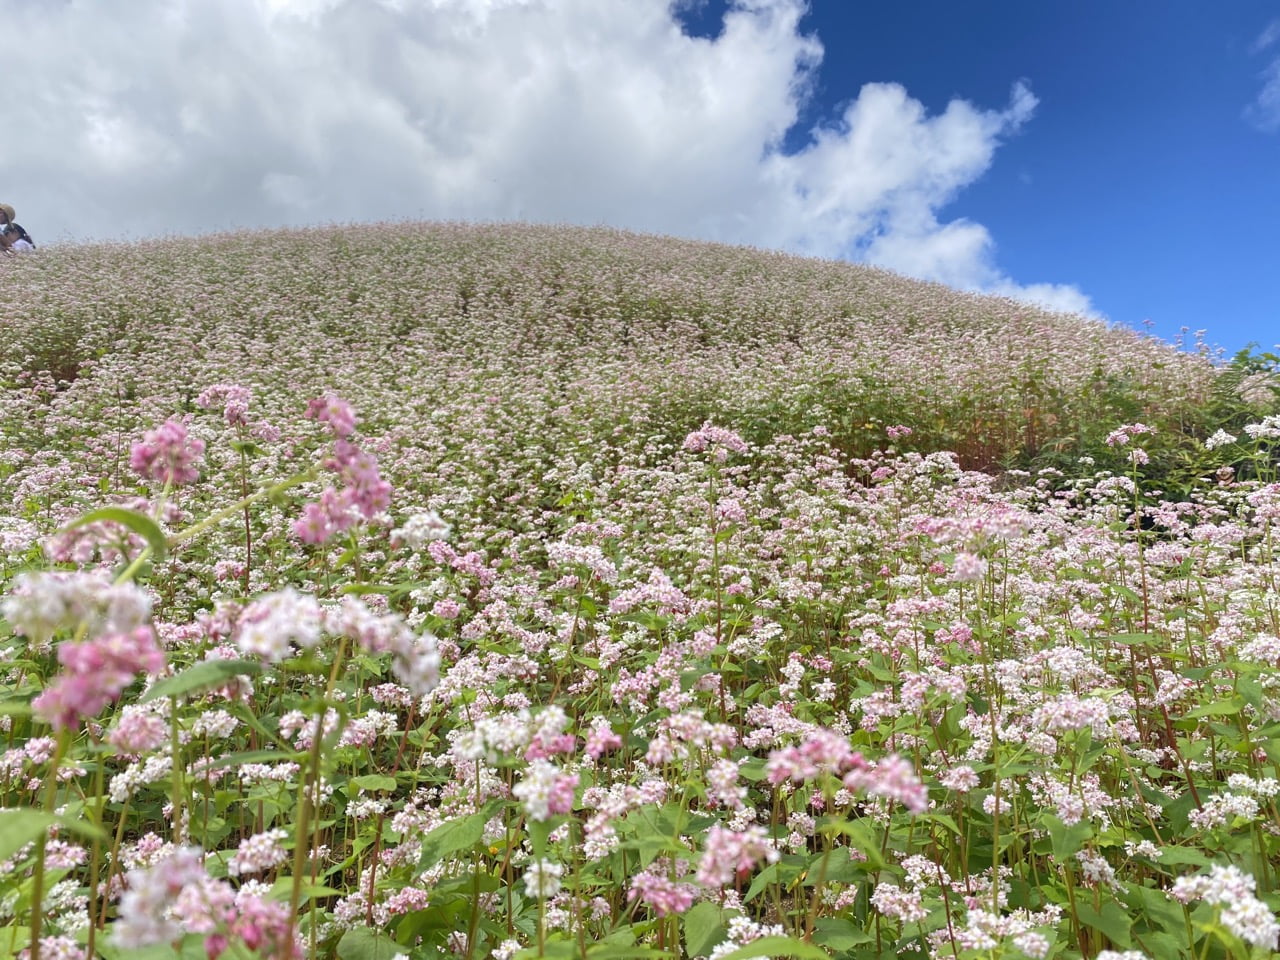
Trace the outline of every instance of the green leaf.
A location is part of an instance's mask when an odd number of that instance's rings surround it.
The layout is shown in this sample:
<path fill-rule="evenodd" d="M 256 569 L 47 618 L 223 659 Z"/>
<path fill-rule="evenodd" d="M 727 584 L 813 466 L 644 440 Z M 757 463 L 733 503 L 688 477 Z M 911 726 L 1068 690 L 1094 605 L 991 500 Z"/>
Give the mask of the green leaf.
<path fill-rule="evenodd" d="M 1203 866 L 1210 864 L 1210 858 L 1201 850 L 1195 848 L 1175 846 L 1160 847 L 1160 856 L 1156 862 L 1162 865 L 1180 865 Z"/>
<path fill-rule="evenodd" d="M 719 957 L 718 960 L 749 960 L 754 957 L 792 957 L 798 960 L 830 960 L 830 954 L 815 945 L 788 936 L 766 936 Z"/>
<path fill-rule="evenodd" d="M 1078 905 L 1078 916 L 1082 924 L 1102 933 L 1116 946 L 1126 949 L 1131 946 L 1131 920 L 1126 910 L 1113 900 L 1106 900 L 1100 910 L 1095 909 L 1092 904 L 1085 901 Z"/>
<path fill-rule="evenodd" d="M 233 676 L 255 676 L 263 672 L 262 665 L 254 661 L 236 660 L 207 660 L 198 663 L 172 676 L 158 681 L 140 698 L 140 702 L 148 702 L 162 698 L 184 696 L 222 686 Z"/>
<path fill-rule="evenodd" d="M 404 950 L 389 936 L 379 934 L 365 927 L 358 927 L 347 931 L 338 942 L 336 952 L 339 960 L 389 960 Z"/>
<path fill-rule="evenodd" d="M 344 891 L 309 881 L 304 879 L 301 885 L 301 899 L 303 903 L 313 897 L 321 897 L 342 895 Z M 280 876 L 275 880 L 268 894 L 271 899 L 282 901 L 289 899 L 292 894 L 293 876 Z"/>
<path fill-rule="evenodd" d="M 1067 826 L 1058 817 L 1046 814 L 1041 819 L 1048 829 L 1052 843 L 1053 855 L 1061 864 L 1066 865 L 1074 855 L 1094 833 L 1092 824 L 1086 820 Z"/>
<path fill-rule="evenodd" d="M 727 927 L 723 918 L 722 910 L 714 903 L 704 901 L 695 905 L 684 914 L 681 920 L 683 928 L 687 957 L 708 956 L 714 947 L 723 942 L 727 935 Z"/>
<path fill-rule="evenodd" d="M 67 831 L 89 840 L 105 840 L 109 839 L 107 832 L 100 827 L 85 819 L 73 813 L 68 813 L 64 815 L 55 815 L 54 819 L 59 828 Z"/>
<path fill-rule="evenodd" d="M 34 841 L 50 826 L 57 822 L 54 816 L 40 811 L 19 809 L 0 811 L 0 861 L 8 859 L 26 844 Z"/>
<path fill-rule="evenodd" d="M 780 863 L 773 863 L 761 870 L 754 878 L 744 898 L 744 902 L 749 902 L 762 893 L 770 884 L 781 882 Z"/>
<path fill-rule="evenodd" d="M 359 790 L 374 791 L 394 791 L 397 787 L 396 777 L 379 774 L 370 774 L 351 778 L 347 783 Z"/>
<path fill-rule="evenodd" d="M 485 825 L 501 808 L 505 801 L 498 799 L 489 802 L 481 811 L 468 816 L 451 820 L 430 831 L 422 840 L 419 870 L 427 869 L 445 858 L 470 849 L 481 842 Z"/>
<path fill-rule="evenodd" d="M 1152 634 L 1142 633 L 1117 634 L 1105 639 L 1110 642 L 1122 645 L 1151 646 L 1164 646 L 1168 644 L 1167 640 Z"/>
<path fill-rule="evenodd" d="M 1242 696 L 1236 695 L 1224 700 L 1217 701 L 1195 708 L 1184 715 L 1188 718 L 1231 716 L 1239 713 L 1245 705 L 1245 701 Z"/>
<path fill-rule="evenodd" d="M 143 538 L 151 549 L 154 560 L 159 561 L 165 557 L 167 550 L 166 537 L 156 522 L 140 512 L 117 506 L 109 506 L 92 510 L 68 524 L 63 529 L 68 530 L 98 522 L 113 522 L 126 527 Z"/>
<path fill-rule="evenodd" d="M 813 942 L 829 949 L 836 953 L 847 952 L 860 945 L 874 941 L 874 936 L 860 929 L 850 920 L 838 917 L 821 917 L 816 920 L 814 925 Z"/>

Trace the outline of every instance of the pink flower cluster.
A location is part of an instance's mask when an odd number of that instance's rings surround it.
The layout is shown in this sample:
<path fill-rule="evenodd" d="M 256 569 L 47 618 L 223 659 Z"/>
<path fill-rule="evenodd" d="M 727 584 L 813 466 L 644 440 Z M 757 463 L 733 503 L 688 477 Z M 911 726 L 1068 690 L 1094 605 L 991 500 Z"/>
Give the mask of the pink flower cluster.
<path fill-rule="evenodd" d="M 737 877 L 744 877 L 761 861 L 772 863 L 779 859 L 779 853 L 761 826 L 753 824 L 742 831 L 736 831 L 715 825 L 708 831 L 701 861 L 696 876 L 697 881 L 707 887 L 722 887 L 730 883 Z"/>
<path fill-rule="evenodd" d="M 180 421 L 169 419 L 158 427 L 145 433 L 143 440 L 134 444 L 131 450 L 130 467 L 141 476 L 174 487 L 181 486 L 194 482 L 200 474 L 195 464 L 204 453 L 205 445 L 201 439 L 189 437 L 186 426 Z"/>
<path fill-rule="evenodd" d="M 35 714 L 56 729 L 73 728 L 84 718 L 95 716 L 109 703 L 116 700 L 139 672 L 157 673 L 165 667 L 165 657 L 150 626 L 140 626 L 127 633 L 108 634 L 90 641 L 62 644 L 58 650 L 58 660 L 67 669 L 31 703 Z"/>
<path fill-rule="evenodd" d="M 656 916 L 661 917 L 686 912 L 697 897 L 698 891 L 694 884 L 678 882 L 664 874 L 665 862 L 657 861 L 650 868 L 639 873 L 632 879 L 627 896 L 628 901 L 638 900 L 650 908 Z"/>
<path fill-rule="evenodd" d="M 126 878 L 127 888 L 120 901 L 118 920 L 113 924 L 112 937 L 117 946 L 127 949 L 174 943 L 188 933 L 204 934 L 204 949 L 209 960 L 216 960 L 235 942 L 274 960 L 293 960 L 303 955 L 286 903 L 267 900 L 244 889 L 238 893 L 225 881 L 211 878 L 206 871 L 200 849 L 181 846 L 151 866 L 131 869 Z"/>
<path fill-rule="evenodd" d="M 745 455 L 748 451 L 748 446 L 745 440 L 735 432 L 712 424 L 708 421 L 698 430 L 687 435 L 683 443 L 683 449 L 688 452 L 696 453 L 703 452 L 713 447 L 721 448 L 714 451 L 715 460 L 724 460 L 727 451 Z"/>
<path fill-rule="evenodd" d="M 227 425 L 235 427 L 243 427 L 248 425 L 247 411 L 252 395 L 248 388 L 232 384 L 215 384 L 201 392 L 196 400 L 196 404 L 203 409 L 210 409 L 221 403 L 223 404 L 223 414 Z"/>
<path fill-rule="evenodd" d="M 766 764 L 766 776 L 771 784 L 777 785 L 789 780 L 800 783 L 812 780 L 824 773 L 838 777 L 854 769 L 865 769 L 867 765 L 861 754 L 850 747 L 847 738 L 832 730 L 825 728 L 818 728 L 813 731 L 799 747 L 793 746 L 771 751 Z"/>
<path fill-rule="evenodd" d="M 392 487 L 379 474 L 376 457 L 347 440 L 356 425 L 355 417 L 348 403 L 335 397 L 313 399 L 308 406 L 307 416 L 329 424 L 335 436 L 333 456 L 325 462 L 325 467 L 338 475 L 341 481 L 341 488 L 330 486 L 323 491 L 318 502 L 309 503 L 304 507 L 303 514 L 293 525 L 294 532 L 303 542 L 315 544 L 325 543 L 334 534 L 343 532 L 354 526 L 360 518 L 370 519 L 389 506 Z"/>

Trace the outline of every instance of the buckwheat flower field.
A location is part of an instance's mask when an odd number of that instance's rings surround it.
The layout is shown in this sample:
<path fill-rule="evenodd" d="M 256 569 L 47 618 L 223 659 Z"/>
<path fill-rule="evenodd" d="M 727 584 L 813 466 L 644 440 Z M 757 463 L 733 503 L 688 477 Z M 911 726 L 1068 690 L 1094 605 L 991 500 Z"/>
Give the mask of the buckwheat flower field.
<path fill-rule="evenodd" d="M 401 224 L 52 249 L 0 264 L 0 957 L 45 958 L 585 958 L 1241 958 L 1271 955 L 1280 939 L 1280 598 L 1277 358 L 1265 353 L 1223 361 L 1099 323 L 919 283 L 867 268 L 604 230 Z"/>

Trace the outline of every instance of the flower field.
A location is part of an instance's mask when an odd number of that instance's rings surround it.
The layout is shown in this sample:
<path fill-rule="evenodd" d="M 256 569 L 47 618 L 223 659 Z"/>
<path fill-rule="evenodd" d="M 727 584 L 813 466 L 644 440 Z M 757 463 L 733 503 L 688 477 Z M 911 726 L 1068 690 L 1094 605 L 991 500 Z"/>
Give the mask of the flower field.
<path fill-rule="evenodd" d="M 1275 357 L 1222 362 L 1101 324 L 853 266 L 604 230 L 399 224 L 52 249 L 3 263 L 0 292 L 0 955 L 39 958 L 644 958 L 1247 957 L 1271 955 L 1280 936 L 1280 615 Z"/>

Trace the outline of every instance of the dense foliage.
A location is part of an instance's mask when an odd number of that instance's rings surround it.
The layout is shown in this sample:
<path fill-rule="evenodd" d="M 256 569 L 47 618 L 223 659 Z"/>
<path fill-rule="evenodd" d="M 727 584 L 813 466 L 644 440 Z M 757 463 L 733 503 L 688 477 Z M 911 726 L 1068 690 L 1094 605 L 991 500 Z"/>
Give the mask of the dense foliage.
<path fill-rule="evenodd" d="M 598 230 L 401 225 L 58 249 L 4 262 L 0 278 L 0 730 L 0 956 L 413 957 L 948 957 L 1249 957 L 1276 949 L 1280 815 L 1280 609 L 1276 547 L 1277 357 L 1244 353 L 1227 365 L 1098 323 L 921 284 L 865 268 Z"/>

